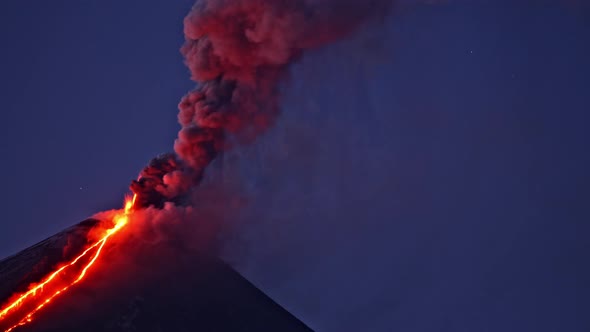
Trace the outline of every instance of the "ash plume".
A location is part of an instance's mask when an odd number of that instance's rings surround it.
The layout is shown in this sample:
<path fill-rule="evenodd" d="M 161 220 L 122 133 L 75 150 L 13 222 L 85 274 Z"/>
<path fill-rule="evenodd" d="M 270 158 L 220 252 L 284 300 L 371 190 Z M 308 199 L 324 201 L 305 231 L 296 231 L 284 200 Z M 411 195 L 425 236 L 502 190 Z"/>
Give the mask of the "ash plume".
<path fill-rule="evenodd" d="M 393 0 L 198 0 L 184 21 L 185 44 L 181 49 L 192 78 L 197 84 L 197 88 L 189 93 L 180 101 L 178 119 L 182 128 L 174 145 L 174 153 L 157 156 L 141 172 L 138 180 L 132 182 L 131 189 L 137 196 L 137 205 L 144 207 L 153 206 L 161 209 L 167 201 L 181 206 L 190 204 L 190 191 L 202 181 L 206 168 L 219 154 L 235 145 L 251 142 L 273 125 L 280 109 L 280 84 L 286 76 L 289 65 L 299 59 L 305 51 L 317 48 L 347 36 L 367 19 L 380 13 L 385 13 Z"/>

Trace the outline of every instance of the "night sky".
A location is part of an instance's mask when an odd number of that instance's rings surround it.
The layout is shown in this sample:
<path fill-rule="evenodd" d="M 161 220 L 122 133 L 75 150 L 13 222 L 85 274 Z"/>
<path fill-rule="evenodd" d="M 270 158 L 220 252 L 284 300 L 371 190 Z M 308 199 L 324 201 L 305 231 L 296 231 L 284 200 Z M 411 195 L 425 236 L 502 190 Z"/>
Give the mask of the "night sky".
<path fill-rule="evenodd" d="M 292 68 L 290 77 L 283 87 L 283 114 L 277 126 L 256 144 L 228 155 L 228 181 L 235 181 L 250 198 L 235 229 L 239 239 L 228 248 L 227 259 L 263 290 L 317 331 L 590 331 L 590 207 L 590 155 L 587 151 L 590 140 L 590 9 L 580 1 L 450 1 L 437 5 L 416 5 L 365 27 L 351 38 L 307 55 Z M 183 41 L 182 20 L 194 1 L 31 1 L 3 0 L 0 5 L 0 39 L 1 175 L 0 257 L 8 256 L 98 212 L 119 206 L 131 180 L 150 158 L 170 150 L 178 129 L 176 118 L 178 100 L 193 86 L 178 50 Z"/>

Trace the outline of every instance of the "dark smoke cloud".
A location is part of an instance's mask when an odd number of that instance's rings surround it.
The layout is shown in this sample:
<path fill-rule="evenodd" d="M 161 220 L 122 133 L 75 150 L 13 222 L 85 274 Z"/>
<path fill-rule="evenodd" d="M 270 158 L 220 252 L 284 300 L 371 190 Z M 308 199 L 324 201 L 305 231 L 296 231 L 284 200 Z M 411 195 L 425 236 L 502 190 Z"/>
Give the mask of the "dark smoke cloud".
<path fill-rule="evenodd" d="M 132 288 L 145 286 L 164 273 L 178 279 L 167 270 L 174 269 L 180 259 L 203 257 L 212 252 L 217 254 L 224 241 L 217 241 L 228 221 L 238 219 L 235 213 L 243 202 L 241 197 L 228 196 L 229 191 L 215 183 L 212 187 L 203 187 L 205 168 L 223 152 L 237 145 L 252 142 L 273 125 L 279 112 L 280 84 L 286 76 L 288 67 L 302 56 L 305 51 L 323 46 L 346 36 L 352 32 L 374 13 L 381 13 L 390 0 L 355 1 L 347 0 L 199 0 L 184 21 L 186 41 L 181 51 L 197 87 L 180 101 L 178 119 L 182 127 L 174 146 L 174 153 L 163 154 L 153 159 L 141 172 L 138 180 L 132 182 L 131 189 L 137 196 L 136 210 L 130 217 L 129 224 L 110 240 L 92 274 L 85 283 L 72 292 L 65 306 L 52 307 L 68 316 L 74 311 L 91 313 L 101 307 L 94 296 L 99 293 L 102 298 L 120 298 Z M 94 216 L 104 224 L 94 228 L 86 235 L 89 242 L 97 241 L 112 224 L 113 217 L 122 211 L 108 211 Z M 62 319 L 49 313 L 49 318 L 62 327 Z M 100 269 L 101 264 L 108 264 L 109 269 Z M 203 190 L 192 190 L 199 184 Z"/>
<path fill-rule="evenodd" d="M 138 195 L 138 204 L 143 207 L 152 206 L 162 208 L 165 202 L 187 205 L 190 192 L 203 178 L 206 167 L 221 153 L 238 144 L 251 142 L 273 125 L 279 112 L 280 82 L 285 78 L 288 66 L 297 60 L 307 50 L 316 48 L 347 36 L 368 18 L 380 13 L 385 13 L 392 0 L 359 1 L 355 0 L 292 0 L 286 1 L 266 0 L 198 0 L 184 22 L 185 43 L 181 50 L 194 81 L 198 83 L 197 88 L 185 96 L 180 102 L 178 119 L 182 127 L 174 146 L 175 154 L 168 154 L 157 157 L 142 171 L 138 180 L 132 183 L 131 190 Z"/>

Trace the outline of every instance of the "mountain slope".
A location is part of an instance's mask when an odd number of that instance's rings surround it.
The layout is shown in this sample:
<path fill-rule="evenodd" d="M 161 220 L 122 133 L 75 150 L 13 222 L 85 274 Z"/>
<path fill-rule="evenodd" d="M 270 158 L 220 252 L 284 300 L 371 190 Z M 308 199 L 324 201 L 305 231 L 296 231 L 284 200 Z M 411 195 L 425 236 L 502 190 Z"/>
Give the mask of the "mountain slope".
<path fill-rule="evenodd" d="M 14 331 L 148 331 L 202 331 L 206 332 L 253 331 L 310 332 L 309 328 L 263 293 L 226 264 L 216 258 L 204 256 L 185 258 L 179 257 L 163 268 L 155 267 L 149 277 L 127 273 L 122 278 L 108 278 L 108 283 L 100 283 L 100 278 L 104 279 L 104 272 L 93 274 L 81 284 L 59 298 L 41 312 L 31 324 Z M 89 219 L 12 256 L 0 261 L 0 303 L 4 303 L 14 291 L 22 291 L 31 283 L 39 280 L 64 258 L 72 257 L 82 248 L 87 230 L 98 221 Z M 120 272 L 114 267 L 109 273 L 114 274 Z M 7 328 L 0 323 L 0 330 Z M 135 282 L 132 278 L 137 278 L 141 282 Z"/>

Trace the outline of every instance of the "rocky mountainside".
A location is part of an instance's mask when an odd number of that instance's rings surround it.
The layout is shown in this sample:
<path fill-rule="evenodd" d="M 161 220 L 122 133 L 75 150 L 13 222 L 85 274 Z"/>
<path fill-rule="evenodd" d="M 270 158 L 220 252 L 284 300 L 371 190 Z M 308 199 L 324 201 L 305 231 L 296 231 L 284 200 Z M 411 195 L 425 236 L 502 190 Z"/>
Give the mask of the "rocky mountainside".
<path fill-rule="evenodd" d="M 97 281 L 85 280 L 83 286 L 76 285 L 71 291 L 59 298 L 39 314 L 31 324 L 14 330 L 35 332 L 48 331 L 147 331 L 178 331 L 222 332 L 227 331 L 251 331 L 308 332 L 312 330 L 276 303 L 225 263 L 216 258 L 202 256 L 188 260 L 180 258 L 167 266 L 166 270 L 156 273 L 136 284 L 128 278 L 133 276 L 128 274 L 113 286 L 116 292 L 105 291 L 104 287 L 90 287 Z M 98 221 L 89 219 L 14 255 L 0 261 L 0 303 L 5 303 L 13 292 L 25 290 L 31 282 L 38 281 L 63 260 L 76 255 L 84 244 L 86 231 Z M 0 330 L 7 329 L 0 321 Z"/>

